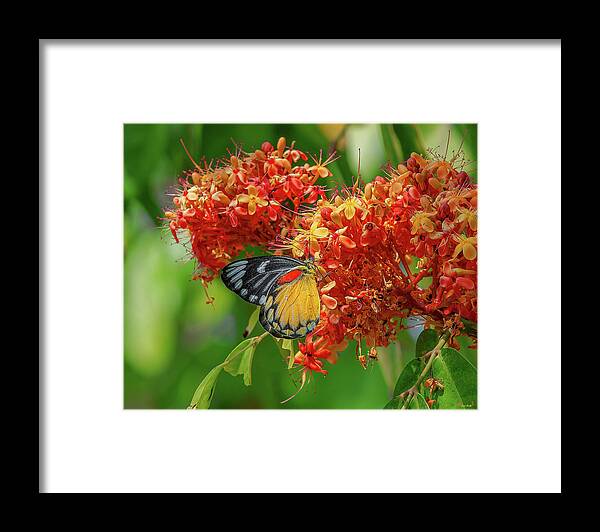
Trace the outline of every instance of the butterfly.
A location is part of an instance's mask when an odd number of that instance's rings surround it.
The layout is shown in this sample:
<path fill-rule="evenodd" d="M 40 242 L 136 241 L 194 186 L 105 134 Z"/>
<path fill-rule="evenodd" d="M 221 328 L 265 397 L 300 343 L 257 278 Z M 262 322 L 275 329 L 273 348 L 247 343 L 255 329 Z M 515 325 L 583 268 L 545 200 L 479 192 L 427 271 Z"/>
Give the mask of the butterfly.
<path fill-rule="evenodd" d="M 222 269 L 221 276 L 225 286 L 250 303 L 260 306 L 259 321 L 266 331 L 275 337 L 289 339 L 302 338 L 315 329 L 320 317 L 320 299 L 316 282 L 317 266 L 311 261 L 304 261 L 289 257 L 279 256 L 260 256 L 234 261 Z"/>

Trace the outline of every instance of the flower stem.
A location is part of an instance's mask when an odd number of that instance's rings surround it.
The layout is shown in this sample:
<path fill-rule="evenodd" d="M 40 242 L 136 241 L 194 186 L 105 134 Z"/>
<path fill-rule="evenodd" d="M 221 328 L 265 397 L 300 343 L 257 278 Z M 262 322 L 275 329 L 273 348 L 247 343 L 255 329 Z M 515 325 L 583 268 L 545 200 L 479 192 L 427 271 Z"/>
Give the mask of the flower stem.
<path fill-rule="evenodd" d="M 428 357 L 427 363 L 417 379 L 416 383 L 411 388 L 405 392 L 405 401 L 401 409 L 408 409 L 413 396 L 417 394 L 419 386 L 432 367 L 435 360 L 441 352 L 441 350 L 446 343 L 448 338 L 448 333 L 444 331 L 437 345 L 429 352 L 422 356 Z"/>
<path fill-rule="evenodd" d="M 406 270 L 406 272 L 411 284 L 416 284 L 413 277 L 409 267 L 403 254 L 400 254 L 400 258 L 403 265 Z"/>

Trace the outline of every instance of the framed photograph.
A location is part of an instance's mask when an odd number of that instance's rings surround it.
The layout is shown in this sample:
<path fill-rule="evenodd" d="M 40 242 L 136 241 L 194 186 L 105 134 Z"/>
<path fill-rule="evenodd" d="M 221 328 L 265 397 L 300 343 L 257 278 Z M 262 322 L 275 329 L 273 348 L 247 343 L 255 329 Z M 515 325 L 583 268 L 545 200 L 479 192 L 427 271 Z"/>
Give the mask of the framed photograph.
<path fill-rule="evenodd" d="M 126 124 L 124 128 L 125 260 L 125 408 L 308 408 L 471 409 L 477 406 L 477 124 L 222 124 Z M 224 374 L 243 377 L 227 383 Z M 175 165 L 180 166 L 173 176 L 166 172 Z"/>
<path fill-rule="evenodd" d="M 40 40 L 41 265 L 40 310 L 40 492 L 327 492 L 561 492 L 561 262 L 561 40 L 502 41 L 332 41 Z"/>

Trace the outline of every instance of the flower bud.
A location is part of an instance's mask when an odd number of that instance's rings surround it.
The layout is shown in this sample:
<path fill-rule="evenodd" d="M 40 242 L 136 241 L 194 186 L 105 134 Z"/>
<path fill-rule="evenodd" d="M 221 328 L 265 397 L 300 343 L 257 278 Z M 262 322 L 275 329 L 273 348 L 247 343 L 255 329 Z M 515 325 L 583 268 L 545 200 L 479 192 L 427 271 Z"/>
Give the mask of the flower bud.
<path fill-rule="evenodd" d="M 332 310 L 336 308 L 338 304 L 337 300 L 334 298 L 325 294 L 324 293 L 321 297 L 323 303 L 328 309 Z"/>
<path fill-rule="evenodd" d="M 415 200 L 416 200 L 425 199 L 423 198 L 422 198 L 420 193 L 417 187 L 412 186 L 408 189 L 408 193 L 411 198 Z"/>
<path fill-rule="evenodd" d="M 356 247 L 356 243 L 351 239 L 350 238 L 343 235 L 339 235 L 338 237 L 341 244 L 348 249 L 352 249 Z"/>
<path fill-rule="evenodd" d="M 286 141 L 285 137 L 280 137 L 277 144 L 277 150 L 280 157 L 282 156 L 286 146 Z"/>
<path fill-rule="evenodd" d="M 336 286 L 336 281 L 333 280 L 327 284 L 321 289 L 321 293 L 324 294 L 328 293 L 328 292 Z"/>
<path fill-rule="evenodd" d="M 475 288 L 475 285 L 472 279 L 465 277 L 457 277 L 456 281 L 456 285 L 467 290 L 471 290 Z"/>
<path fill-rule="evenodd" d="M 333 222 L 337 225 L 340 226 L 342 225 L 342 221 L 340 213 L 336 211 L 332 211 L 330 217 Z"/>
<path fill-rule="evenodd" d="M 278 164 L 283 167 L 283 168 L 289 172 L 291 171 L 292 167 L 290 162 L 286 159 L 282 158 L 277 158 L 279 159 L 276 159 L 277 164 Z"/>
<path fill-rule="evenodd" d="M 225 194 L 221 191 L 216 191 L 212 196 L 213 200 L 227 205 L 230 201 L 230 198 Z"/>
<path fill-rule="evenodd" d="M 436 190 L 441 190 L 443 185 L 442 184 L 437 178 L 431 177 L 433 178 L 429 178 L 428 182 L 430 186 Z"/>

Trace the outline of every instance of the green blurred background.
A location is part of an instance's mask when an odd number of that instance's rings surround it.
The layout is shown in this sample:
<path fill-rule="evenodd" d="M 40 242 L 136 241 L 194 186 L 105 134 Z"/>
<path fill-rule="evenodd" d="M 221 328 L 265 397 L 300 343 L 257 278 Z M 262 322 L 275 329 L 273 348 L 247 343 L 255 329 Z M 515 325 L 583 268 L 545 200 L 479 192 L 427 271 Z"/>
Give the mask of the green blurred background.
<path fill-rule="evenodd" d="M 433 148 L 443 155 L 449 138 L 448 155 L 462 146 L 466 160 L 477 161 L 477 126 L 473 124 L 358 124 L 354 125 L 274 124 L 125 124 L 124 129 L 124 306 L 124 408 L 186 408 L 197 386 L 211 368 L 222 362 L 231 349 L 242 340 L 242 333 L 254 308 L 225 288 L 219 278 L 210 285 L 209 292 L 215 299 L 214 305 L 207 305 L 202 283 L 190 281 L 194 265 L 186 259 L 183 247 L 175 244 L 170 234 L 161 227 L 162 208 L 170 204 L 166 193 L 177 185 L 177 177 L 192 166 L 178 140 L 183 139 L 194 159 L 219 159 L 235 148 L 233 141 L 247 150 L 259 148 L 264 139 L 276 144 L 279 137 L 285 136 L 289 145 L 295 139 L 298 148 L 317 157 L 320 149 L 325 153 L 334 142 L 339 158 L 330 168 L 334 174 L 328 185 L 350 184 L 357 171 L 359 148 L 361 178 L 367 182 L 380 173 L 387 160 L 396 165 L 415 151 L 425 154 L 426 148 Z M 328 376 L 315 375 L 312 383 L 292 400 L 282 405 L 281 401 L 295 393 L 296 388 L 276 345 L 269 337 L 259 344 L 254 360 L 251 386 L 245 387 L 242 378 L 223 373 L 219 379 L 211 408 L 382 408 L 388 401 L 396 379 L 402 368 L 414 355 L 415 340 L 422 329 L 415 320 L 414 327 L 401 333 L 396 344 L 380 352 L 380 360 L 364 370 L 355 358 L 355 344 L 351 343 L 336 365 L 327 365 Z M 464 341 L 461 351 L 476 365 L 476 351 L 464 348 L 470 341 Z M 476 179 L 476 164 L 472 162 L 464 169 Z"/>

